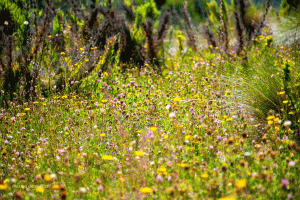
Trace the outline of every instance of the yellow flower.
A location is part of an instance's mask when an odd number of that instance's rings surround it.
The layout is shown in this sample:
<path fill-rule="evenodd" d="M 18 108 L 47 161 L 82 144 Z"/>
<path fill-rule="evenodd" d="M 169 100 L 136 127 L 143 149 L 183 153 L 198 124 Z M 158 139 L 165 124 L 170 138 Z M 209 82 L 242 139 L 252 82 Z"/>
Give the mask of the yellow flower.
<path fill-rule="evenodd" d="M 47 182 L 51 182 L 52 180 L 51 176 L 49 174 L 45 174 L 47 175 L 44 175 L 44 180 Z"/>
<path fill-rule="evenodd" d="M 36 101 L 32 103 L 37 104 L 40 103 Z"/>
<path fill-rule="evenodd" d="M 233 121 L 233 118 L 227 118 L 226 121 L 228 122 Z"/>
<path fill-rule="evenodd" d="M 150 129 L 153 133 L 154 132 L 157 130 L 157 127 L 153 126 L 154 127 L 150 127 Z"/>
<path fill-rule="evenodd" d="M 234 197 L 225 197 L 218 199 L 219 200 L 236 200 L 236 198 Z"/>
<path fill-rule="evenodd" d="M 191 135 L 186 135 L 185 138 L 185 140 L 189 140 L 191 137 Z"/>
<path fill-rule="evenodd" d="M 287 104 L 288 102 L 288 100 L 283 101 L 284 104 Z"/>
<path fill-rule="evenodd" d="M 148 194 L 149 193 L 153 193 L 153 190 L 149 187 L 143 187 L 145 188 L 140 188 L 139 192 L 140 191 L 142 193 Z"/>
<path fill-rule="evenodd" d="M 275 116 L 269 116 L 268 115 L 267 120 L 271 120 L 275 119 Z"/>
<path fill-rule="evenodd" d="M 247 184 L 247 180 L 245 179 L 239 179 L 241 180 L 236 180 L 235 182 L 235 186 L 239 189 L 245 188 Z"/>
<path fill-rule="evenodd" d="M 101 133 L 100 136 L 101 137 L 105 137 L 105 133 Z"/>
<path fill-rule="evenodd" d="M 55 190 L 59 190 L 60 188 L 61 187 L 57 184 L 56 184 L 52 186 L 52 189 Z"/>
<path fill-rule="evenodd" d="M 205 172 L 206 173 L 201 174 L 201 178 L 205 178 L 204 179 L 208 178 L 209 175 Z"/>
<path fill-rule="evenodd" d="M 25 111 L 30 111 L 30 108 L 25 108 Z"/>
<path fill-rule="evenodd" d="M 65 135 L 69 135 L 69 132 L 65 132 Z"/>
<path fill-rule="evenodd" d="M 278 95 L 282 95 L 285 94 L 285 91 L 280 91 L 282 92 L 277 92 Z"/>
<path fill-rule="evenodd" d="M 37 191 L 35 192 L 44 193 L 45 189 L 43 187 L 39 186 L 35 189 Z"/>
<path fill-rule="evenodd" d="M 84 48 L 80 48 L 81 51 L 84 51 Z"/>
<path fill-rule="evenodd" d="M 103 100 L 100 102 L 105 103 L 109 102 L 107 101 L 109 100 Z"/>
<path fill-rule="evenodd" d="M 158 167 L 158 172 L 166 172 L 166 168 L 164 167 L 160 167 L 159 169 Z"/>
<path fill-rule="evenodd" d="M 170 137 L 168 135 L 163 135 L 165 136 L 162 138 L 167 139 Z"/>
<path fill-rule="evenodd" d="M 103 154 L 102 159 L 107 160 L 113 160 L 113 156 L 108 155 L 104 155 Z"/>
<path fill-rule="evenodd" d="M 9 188 L 10 187 L 6 184 L 0 184 L 0 190 L 5 190 Z"/>
<path fill-rule="evenodd" d="M 176 97 L 172 100 L 179 102 L 177 101 L 181 101 L 181 98 L 179 97 Z"/>
<path fill-rule="evenodd" d="M 65 52 L 62 52 L 59 54 L 64 55 L 65 55 Z"/>
<path fill-rule="evenodd" d="M 274 124 L 273 123 L 273 121 L 269 120 L 268 123 L 270 125 Z"/>
<path fill-rule="evenodd" d="M 144 154 L 144 152 L 142 151 L 136 151 L 133 153 L 137 156 L 143 156 Z"/>

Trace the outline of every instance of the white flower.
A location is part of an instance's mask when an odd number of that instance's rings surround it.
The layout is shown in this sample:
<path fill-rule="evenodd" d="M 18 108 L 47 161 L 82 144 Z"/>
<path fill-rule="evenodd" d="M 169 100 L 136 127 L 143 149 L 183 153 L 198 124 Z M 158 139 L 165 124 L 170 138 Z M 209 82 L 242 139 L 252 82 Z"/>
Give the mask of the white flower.
<path fill-rule="evenodd" d="M 170 109 L 170 105 L 167 105 L 166 108 L 168 111 Z"/>
<path fill-rule="evenodd" d="M 8 21 L 5 21 L 4 24 L 7 25 L 8 25 Z"/>
<path fill-rule="evenodd" d="M 290 121 L 285 121 L 283 125 L 286 127 L 287 127 L 291 126 L 292 122 Z"/>
<path fill-rule="evenodd" d="M 83 194 L 87 193 L 87 189 L 83 187 L 82 186 L 79 190 L 80 193 Z"/>
<path fill-rule="evenodd" d="M 170 118 L 175 118 L 176 117 L 175 112 L 171 112 L 169 115 Z"/>
<path fill-rule="evenodd" d="M 29 23 L 30 22 L 26 21 L 25 20 L 24 25 L 28 25 Z"/>

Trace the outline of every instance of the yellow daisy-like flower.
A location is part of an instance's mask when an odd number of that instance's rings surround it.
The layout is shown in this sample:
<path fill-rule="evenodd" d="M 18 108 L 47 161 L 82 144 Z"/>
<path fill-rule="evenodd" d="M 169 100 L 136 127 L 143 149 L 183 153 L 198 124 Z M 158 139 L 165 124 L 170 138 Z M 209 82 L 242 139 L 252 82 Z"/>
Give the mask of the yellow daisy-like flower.
<path fill-rule="evenodd" d="M 140 191 L 142 193 L 146 194 L 153 193 L 153 189 L 152 189 L 149 187 L 143 187 L 145 188 L 140 188 L 139 192 Z"/>
<path fill-rule="evenodd" d="M 102 159 L 107 160 L 113 160 L 113 156 L 108 155 L 104 155 L 103 154 Z"/>
<path fill-rule="evenodd" d="M 186 135 L 185 138 L 185 140 L 187 140 L 191 139 L 191 135 Z"/>
<path fill-rule="evenodd" d="M 167 169 L 164 167 L 160 167 L 159 169 L 158 167 L 158 172 L 166 172 Z"/>
<path fill-rule="evenodd" d="M 227 118 L 226 121 L 229 122 L 233 121 L 233 118 Z"/>
<path fill-rule="evenodd" d="M 284 103 L 282 104 L 287 104 L 288 102 L 288 100 L 286 100 L 282 102 Z"/>
<path fill-rule="evenodd" d="M 0 190 L 7 190 L 9 187 L 9 185 L 5 184 L 0 184 Z"/>
<path fill-rule="evenodd" d="M 100 102 L 105 103 L 109 102 L 107 101 L 109 100 L 103 100 Z"/>
<path fill-rule="evenodd" d="M 25 108 L 25 111 L 30 111 L 30 108 Z"/>
<path fill-rule="evenodd" d="M 52 189 L 55 190 L 59 190 L 60 188 L 61 187 L 57 184 L 56 184 L 52 186 Z"/>
<path fill-rule="evenodd" d="M 133 153 L 137 156 L 143 156 L 144 154 L 144 152 L 142 151 L 136 151 Z"/>
<path fill-rule="evenodd" d="M 219 200 L 236 200 L 236 198 L 234 197 L 225 197 L 218 199 Z"/>
<path fill-rule="evenodd" d="M 269 116 L 268 115 L 267 120 L 271 120 L 275 119 L 275 116 Z"/>
<path fill-rule="evenodd" d="M 105 137 L 105 133 L 101 133 L 100 136 L 101 137 Z"/>
<path fill-rule="evenodd" d="M 268 123 L 270 125 L 274 124 L 273 123 L 273 121 L 269 120 Z"/>
<path fill-rule="evenodd" d="M 39 186 L 35 189 L 36 191 L 36 192 L 40 193 L 44 193 L 45 189 L 43 187 Z"/>
<path fill-rule="evenodd" d="M 52 179 L 51 175 L 47 174 L 45 175 L 44 176 L 44 180 L 47 182 L 51 182 L 52 180 Z"/>
<path fill-rule="evenodd" d="M 245 179 L 239 179 L 241 180 L 236 180 L 235 182 L 235 186 L 239 189 L 245 188 L 247 184 L 247 180 Z"/>
<path fill-rule="evenodd" d="M 177 102 L 181 101 L 181 98 L 179 97 L 175 97 L 173 100 Z"/>
<path fill-rule="evenodd" d="M 150 129 L 153 133 L 154 132 L 157 130 L 157 127 L 153 126 L 154 127 L 150 127 Z"/>
<path fill-rule="evenodd" d="M 205 178 L 204 179 L 208 178 L 209 175 L 205 172 L 206 173 L 201 174 L 201 178 Z"/>

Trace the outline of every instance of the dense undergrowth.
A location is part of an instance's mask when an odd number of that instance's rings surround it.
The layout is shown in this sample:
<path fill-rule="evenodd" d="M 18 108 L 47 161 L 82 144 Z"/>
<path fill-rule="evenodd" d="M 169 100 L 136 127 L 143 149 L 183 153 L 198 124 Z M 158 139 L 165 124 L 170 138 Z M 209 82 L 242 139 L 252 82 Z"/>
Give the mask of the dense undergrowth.
<path fill-rule="evenodd" d="M 89 7 L 78 7 L 75 1 L 69 1 L 72 9 L 62 11 L 49 1 L 45 1 L 44 11 L 37 5 L 27 4 L 28 13 L 17 13 L 28 20 L 23 28 L 11 34 L 18 26 L 9 26 L 12 21 L 18 24 L 18 20 L 5 21 L 0 35 L 6 42 L 1 43 L 1 78 L 0 143 L 1 149 L 0 198 L 5 199 L 224 199 L 300 199 L 299 182 L 299 124 L 300 115 L 299 106 L 299 45 L 296 41 L 288 45 L 275 45 L 273 28 L 270 24 L 278 24 L 272 11 L 268 20 L 269 1 L 256 19 L 256 25 L 245 23 L 250 15 L 243 12 L 249 7 L 251 13 L 255 7 L 247 1 L 233 1 L 233 7 L 222 1 L 218 4 L 211 3 L 208 7 L 214 7 L 215 11 L 207 13 L 210 19 L 222 19 L 215 22 L 211 21 L 201 27 L 201 35 L 194 27 L 187 5 L 174 17 L 175 10 L 169 9 L 161 13 L 156 7 L 154 1 L 137 8 L 129 2 L 121 6 L 127 13 L 121 16 L 114 8 L 114 2 L 108 1 L 106 5 L 95 2 Z M 174 19 L 181 16 L 183 23 L 174 24 Z M 27 38 L 18 38 L 20 32 L 28 34 Z M 148 9 L 144 17 L 139 10 Z M 18 6 L 9 4 L 14 9 Z"/>

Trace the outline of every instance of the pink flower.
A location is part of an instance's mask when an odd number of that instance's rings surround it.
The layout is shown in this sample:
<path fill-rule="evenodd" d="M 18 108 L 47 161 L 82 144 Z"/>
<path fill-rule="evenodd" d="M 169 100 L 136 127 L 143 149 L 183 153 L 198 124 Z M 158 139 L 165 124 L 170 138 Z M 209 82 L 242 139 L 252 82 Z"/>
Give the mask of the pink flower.
<path fill-rule="evenodd" d="M 103 191 L 103 189 L 104 189 L 102 185 L 101 184 L 98 188 L 98 191 Z"/>
<path fill-rule="evenodd" d="M 290 161 L 288 165 L 290 166 L 288 167 L 292 167 L 295 166 L 295 161 Z"/>
<path fill-rule="evenodd" d="M 163 179 L 161 175 L 157 175 L 156 178 L 156 179 L 158 182 L 162 182 L 163 180 Z"/>

